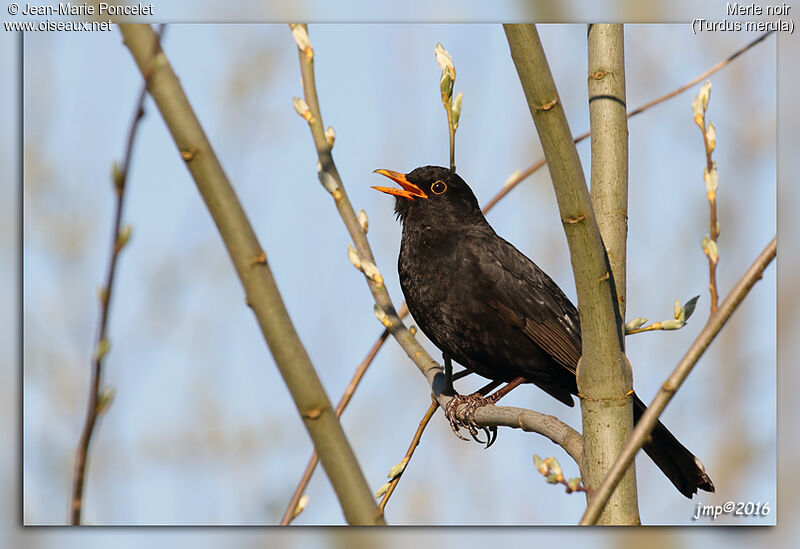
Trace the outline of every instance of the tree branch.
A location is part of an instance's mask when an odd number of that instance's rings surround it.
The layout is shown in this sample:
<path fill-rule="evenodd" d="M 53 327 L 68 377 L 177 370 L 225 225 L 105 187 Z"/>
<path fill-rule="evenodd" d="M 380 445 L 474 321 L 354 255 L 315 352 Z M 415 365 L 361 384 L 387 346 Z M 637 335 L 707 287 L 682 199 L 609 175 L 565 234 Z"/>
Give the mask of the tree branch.
<path fill-rule="evenodd" d="M 580 522 L 581 526 L 595 524 L 616 485 L 624 472 L 632 462 L 637 452 L 647 440 L 660 415 L 700 358 L 738 306 L 755 284 L 762 276 L 765 269 L 776 256 L 777 241 L 775 236 L 749 268 L 719 307 L 709 318 L 707 323 L 669 377 L 663 384 L 657 395 L 639 421 L 629 439 L 623 448 L 602 484 L 595 492 Z"/>
<path fill-rule="evenodd" d="M 379 508 L 383 514 L 387 504 L 405 470 L 406 467 L 413 455 L 421 439 L 423 433 L 439 406 L 437 401 L 434 399 L 421 420 L 407 451 L 402 461 L 396 467 L 401 466 L 399 472 L 393 476 L 389 482 L 379 491 L 385 491 L 379 504 Z"/>
<path fill-rule="evenodd" d="M 89 446 L 100 414 L 107 409 L 113 392 L 103 395 L 101 388 L 103 360 L 109 346 L 107 334 L 111 299 L 118 257 L 128 237 L 121 234 L 121 224 L 125 190 L 130 167 L 135 139 L 140 121 L 144 115 L 144 101 L 146 97 L 146 85 L 142 87 L 134 107 L 134 115 L 129 128 L 122 166 L 118 168 L 115 163 L 113 174 L 113 182 L 117 199 L 112 230 L 112 249 L 106 281 L 100 292 L 101 309 L 97 340 L 95 344 L 87 412 L 76 454 L 73 478 L 73 487 L 70 510 L 70 521 L 72 525 L 79 525 L 81 521 L 85 480 L 87 475 Z M 158 38 L 163 37 L 165 25 L 159 27 Z"/>
<path fill-rule="evenodd" d="M 388 331 L 384 330 L 381 335 L 370 350 L 365 358 L 358 366 L 354 374 L 339 401 L 336 408 L 337 417 L 341 417 L 342 413 L 349 403 L 358 385 L 388 336 Z M 297 507 L 304 492 L 319 461 L 318 452 L 314 449 L 301 478 L 288 504 L 280 523 L 280 525 L 289 525 L 293 519 L 297 516 Z"/>
<path fill-rule="evenodd" d="M 578 295 L 583 351 L 577 370 L 577 381 L 581 399 L 584 428 L 584 451 L 581 475 L 591 475 L 603 446 L 601 442 L 602 431 L 594 421 L 594 414 L 605 413 L 625 401 L 626 414 L 631 414 L 629 392 L 632 382 L 630 367 L 623 354 L 622 327 L 613 281 L 579 158 L 536 28 L 532 25 L 504 25 L 512 56 L 546 157 L 570 251 L 570 256 Z M 586 482 L 587 488 L 595 488 Z"/>
<path fill-rule="evenodd" d="M 627 125 L 623 25 L 591 24 L 588 28 L 588 87 L 591 134 L 591 200 L 610 265 L 620 318 L 625 319 L 626 253 L 628 185 L 628 130 Z M 591 399 L 582 399 L 584 443 L 584 467 L 582 471 L 584 486 L 595 487 L 600 484 L 633 428 L 633 408 L 631 399 L 614 402 Z M 632 378 L 614 362 L 598 363 L 592 372 L 586 366 L 578 372 L 578 386 L 582 394 L 625 395 L 632 390 Z M 630 467 L 613 496 L 600 522 L 604 524 L 640 524 L 634 466 Z M 624 320 L 617 326 L 624 337 Z"/>
<path fill-rule="evenodd" d="M 235 193 L 214 152 L 150 26 L 138 24 L 121 24 L 120 28 L 124 39 L 145 79 L 148 91 L 155 101 L 202 196 L 218 228 L 247 296 L 246 300 L 254 312 L 266 341 L 314 444 L 343 509 L 346 520 L 352 524 L 371 524 L 382 523 L 376 504 L 328 398 L 290 319 L 262 249 Z"/>

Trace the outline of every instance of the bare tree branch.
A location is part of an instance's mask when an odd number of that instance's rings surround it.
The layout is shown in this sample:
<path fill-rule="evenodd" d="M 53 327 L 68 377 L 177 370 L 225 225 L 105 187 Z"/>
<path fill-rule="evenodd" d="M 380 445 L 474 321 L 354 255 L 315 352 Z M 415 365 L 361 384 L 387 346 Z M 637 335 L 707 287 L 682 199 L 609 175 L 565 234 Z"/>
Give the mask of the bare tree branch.
<path fill-rule="evenodd" d="M 623 351 L 623 329 L 611 272 L 576 148 L 535 25 L 504 25 L 511 52 L 547 161 L 558 203 L 562 222 L 568 242 L 578 298 L 583 352 L 577 368 L 577 382 L 584 424 L 582 473 L 586 486 L 593 488 L 584 476 L 595 474 L 595 467 L 603 467 L 601 456 L 613 446 L 615 437 L 605 438 L 608 427 L 597 419 L 613 413 L 614 429 L 629 431 L 632 423 L 632 373 Z M 617 448 L 622 444 L 624 438 L 619 440 Z"/>
<path fill-rule="evenodd" d="M 103 361 L 109 347 L 107 336 L 111 299 L 113 291 L 117 263 L 119 255 L 129 236 L 122 233 L 122 213 L 127 180 L 133 152 L 133 147 L 140 121 L 144 115 L 144 102 L 147 91 L 143 84 L 135 104 L 134 115 L 129 128 L 122 165 L 114 168 L 113 181 L 116 197 L 116 205 L 112 230 L 112 247 L 106 281 L 99 294 L 101 307 L 99 327 L 92 362 L 92 370 L 86 417 L 76 452 L 70 512 L 70 521 L 72 525 L 80 525 L 83 507 L 83 497 L 88 465 L 88 456 L 91 440 L 100 414 L 108 408 L 113 393 L 109 392 L 104 394 L 101 388 Z M 159 27 L 158 38 L 163 38 L 165 24 Z"/>
<path fill-rule="evenodd" d="M 588 29 L 588 87 L 591 134 L 591 200 L 611 269 L 620 320 L 618 327 L 624 337 L 628 187 L 628 140 L 623 25 L 591 24 Z M 633 428 L 633 406 L 630 398 L 615 403 L 589 398 L 581 401 L 584 439 L 583 484 L 593 488 L 600 484 Z M 578 387 L 582 394 L 624 395 L 632 390 L 632 379 L 614 363 L 598 363 L 595 372 L 584 366 L 578 373 Z M 604 524 L 640 524 L 634 466 L 630 467 L 614 493 L 600 521 Z"/>
<path fill-rule="evenodd" d="M 381 335 L 370 350 L 365 358 L 358 366 L 352 378 L 339 401 L 336 410 L 337 417 L 341 417 L 342 413 L 349 403 L 358 385 L 388 336 L 388 331 L 385 329 Z M 280 525 L 289 525 L 293 519 L 297 516 L 296 509 L 303 494 L 319 461 L 318 454 L 315 447 L 302 476 L 288 504 L 280 523 Z"/>
<path fill-rule="evenodd" d="M 119 26 L 125 41 L 144 77 L 148 90 L 158 107 L 194 180 L 201 195 L 218 228 L 247 296 L 246 300 L 254 312 L 262 332 L 313 442 L 342 507 L 347 521 L 352 524 L 379 524 L 383 521 L 351 447 L 285 307 L 263 251 L 238 199 L 185 95 L 177 78 L 149 25 L 123 24 Z"/>
<path fill-rule="evenodd" d="M 581 526 L 595 524 L 615 487 L 624 472 L 632 462 L 637 452 L 647 440 L 660 415 L 700 358 L 730 317 L 758 280 L 762 278 L 763 272 L 776 256 L 777 241 L 775 236 L 745 273 L 716 311 L 709 318 L 707 323 L 669 377 L 663 384 L 657 395 L 639 421 L 629 439 L 623 448 L 602 484 L 596 490 L 580 522 Z"/>
<path fill-rule="evenodd" d="M 432 403 L 421 420 L 407 451 L 400 465 L 401 465 L 399 472 L 393 476 L 388 483 L 383 496 L 380 502 L 379 507 L 382 513 L 385 511 L 385 508 L 399 481 L 406 467 L 414 453 L 421 439 L 423 433 L 434 414 L 439 407 L 438 402 L 432 398 Z"/>

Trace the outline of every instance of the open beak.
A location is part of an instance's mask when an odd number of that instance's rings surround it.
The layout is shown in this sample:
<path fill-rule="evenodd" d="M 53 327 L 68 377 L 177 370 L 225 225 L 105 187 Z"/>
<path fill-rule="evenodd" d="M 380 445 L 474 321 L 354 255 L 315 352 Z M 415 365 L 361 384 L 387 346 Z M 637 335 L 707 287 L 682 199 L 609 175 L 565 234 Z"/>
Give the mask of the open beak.
<path fill-rule="evenodd" d="M 427 194 L 420 188 L 407 180 L 405 175 L 401 173 L 389 170 L 382 169 L 378 169 L 373 172 L 386 176 L 399 184 L 402 188 L 372 186 L 372 188 L 385 193 L 413 200 L 415 197 L 424 198 L 428 198 Z"/>

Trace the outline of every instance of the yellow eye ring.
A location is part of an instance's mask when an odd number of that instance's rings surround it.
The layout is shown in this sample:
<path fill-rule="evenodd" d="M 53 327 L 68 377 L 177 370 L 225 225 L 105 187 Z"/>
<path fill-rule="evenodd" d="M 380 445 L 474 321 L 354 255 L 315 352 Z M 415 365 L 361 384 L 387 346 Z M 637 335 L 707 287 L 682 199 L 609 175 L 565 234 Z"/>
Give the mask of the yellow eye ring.
<path fill-rule="evenodd" d="M 431 185 L 431 190 L 433 193 L 438 195 L 444 193 L 447 189 L 447 185 L 441 180 L 437 180 Z"/>

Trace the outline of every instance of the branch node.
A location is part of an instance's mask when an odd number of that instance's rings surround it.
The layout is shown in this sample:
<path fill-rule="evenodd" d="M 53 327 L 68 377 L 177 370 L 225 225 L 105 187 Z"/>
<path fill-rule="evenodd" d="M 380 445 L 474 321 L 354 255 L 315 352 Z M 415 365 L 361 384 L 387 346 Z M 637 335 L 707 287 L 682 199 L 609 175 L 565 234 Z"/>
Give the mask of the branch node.
<path fill-rule="evenodd" d="M 578 214 L 577 216 L 573 216 L 565 218 L 562 218 L 562 223 L 565 224 L 576 224 L 581 222 L 585 220 L 587 215 L 583 214 Z"/>
<path fill-rule="evenodd" d="M 184 161 L 188 162 L 194 159 L 198 150 L 194 147 L 191 147 L 187 149 L 182 149 L 180 152 L 181 156 L 184 160 Z"/>
<path fill-rule="evenodd" d="M 599 70 L 597 71 L 589 74 L 589 79 L 600 80 L 604 78 L 605 76 L 613 74 L 612 71 Z"/>
<path fill-rule="evenodd" d="M 558 99 L 554 99 L 552 100 L 544 103 L 540 105 L 535 107 L 535 108 L 537 112 L 548 111 L 558 104 Z"/>
<path fill-rule="evenodd" d="M 323 406 L 318 406 L 310 410 L 306 411 L 301 414 L 303 418 L 314 420 L 318 419 L 322 414 L 323 410 Z"/>
<path fill-rule="evenodd" d="M 579 392 L 577 396 L 582 400 L 594 402 L 611 402 L 615 401 L 624 400 L 632 396 L 634 393 L 633 388 L 623 395 L 614 396 L 610 397 L 590 397 L 583 394 Z"/>
<path fill-rule="evenodd" d="M 255 257 L 250 260 L 250 264 L 251 266 L 260 265 L 265 265 L 267 264 L 267 260 L 265 251 L 262 251 L 261 254 Z"/>

